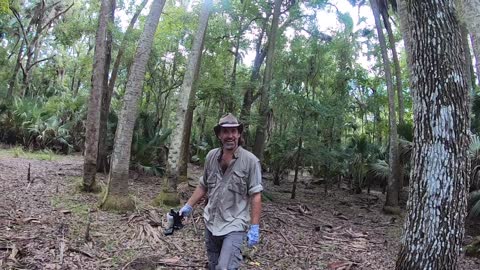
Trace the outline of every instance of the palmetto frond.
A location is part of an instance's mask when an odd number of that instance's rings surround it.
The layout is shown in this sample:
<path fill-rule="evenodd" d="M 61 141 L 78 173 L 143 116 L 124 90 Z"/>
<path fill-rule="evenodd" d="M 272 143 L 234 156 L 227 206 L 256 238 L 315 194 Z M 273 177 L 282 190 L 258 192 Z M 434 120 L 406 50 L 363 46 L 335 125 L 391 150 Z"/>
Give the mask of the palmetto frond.
<path fill-rule="evenodd" d="M 480 216 L 480 190 L 475 190 L 477 191 L 474 191 L 469 194 L 468 203 L 470 209 L 469 212 L 469 216 L 471 217 L 475 217 Z"/>

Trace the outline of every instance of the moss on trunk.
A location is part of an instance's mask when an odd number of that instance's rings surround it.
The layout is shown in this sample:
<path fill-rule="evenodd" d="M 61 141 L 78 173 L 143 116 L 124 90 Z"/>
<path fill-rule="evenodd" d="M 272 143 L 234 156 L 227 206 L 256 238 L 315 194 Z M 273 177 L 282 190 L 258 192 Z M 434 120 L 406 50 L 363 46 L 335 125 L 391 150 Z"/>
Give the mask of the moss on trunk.
<path fill-rule="evenodd" d="M 108 194 L 101 206 L 102 210 L 113 211 L 124 212 L 131 211 L 135 209 L 135 204 L 133 200 L 130 196 L 120 196 L 116 195 Z"/>
<path fill-rule="evenodd" d="M 180 206 L 180 201 L 177 192 L 171 192 L 167 190 L 163 189 L 155 199 L 154 198 L 153 204 L 156 206 L 161 206 L 176 207 Z"/>

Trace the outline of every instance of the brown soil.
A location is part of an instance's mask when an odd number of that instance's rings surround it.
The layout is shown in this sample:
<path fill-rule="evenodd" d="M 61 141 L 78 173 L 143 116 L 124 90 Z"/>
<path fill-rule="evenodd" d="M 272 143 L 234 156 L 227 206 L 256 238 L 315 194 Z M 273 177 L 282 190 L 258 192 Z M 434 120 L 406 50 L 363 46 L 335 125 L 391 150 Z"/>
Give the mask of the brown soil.
<path fill-rule="evenodd" d="M 166 209 L 155 208 L 149 205 L 160 190 L 161 179 L 132 174 L 130 188 L 137 205 L 137 211 L 128 214 L 110 213 L 97 209 L 100 195 L 82 193 L 77 189 L 81 181 L 83 159 L 79 156 L 65 156 L 53 161 L 45 161 L 22 158 L 15 158 L 0 151 L 0 269 L 203 269 L 207 263 L 203 240 L 203 223 L 200 215 L 201 207 L 197 207 L 193 217 L 185 223 L 185 227 L 170 236 L 163 236 L 162 224 Z M 274 201 L 265 200 L 261 225 L 262 241 L 256 250 L 245 250 L 246 260 L 243 269 L 393 269 L 398 248 L 403 218 L 383 215 L 381 211 L 385 196 L 380 193 L 353 195 L 344 188 L 333 187 L 325 195 L 323 186 L 299 184 L 297 200 L 290 200 L 291 182 L 278 187 L 273 186 L 267 176 L 264 186 Z M 480 260 L 461 256 L 460 269 L 480 269 Z M 185 183 L 180 185 L 179 190 L 184 201 L 194 189 Z M 191 165 L 189 171 L 193 183 L 201 173 L 201 167 Z M 474 239 L 467 229 L 466 244 Z M 100 173 L 98 178 L 102 184 L 105 178 Z M 30 181 L 27 180 L 30 165 Z"/>

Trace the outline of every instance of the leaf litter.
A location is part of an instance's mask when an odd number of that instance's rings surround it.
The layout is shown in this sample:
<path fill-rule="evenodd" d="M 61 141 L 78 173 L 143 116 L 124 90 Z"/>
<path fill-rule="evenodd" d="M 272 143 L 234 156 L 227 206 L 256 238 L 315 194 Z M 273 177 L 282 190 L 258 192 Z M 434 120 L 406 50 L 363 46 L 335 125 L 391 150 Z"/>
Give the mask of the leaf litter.
<path fill-rule="evenodd" d="M 82 156 L 66 156 L 54 161 L 43 161 L 4 157 L 0 158 L 0 269 L 203 269 L 208 265 L 204 244 L 204 226 L 201 214 L 203 206 L 198 206 L 191 217 L 184 222 L 185 227 L 170 236 L 164 235 L 166 209 L 151 207 L 151 203 L 161 189 L 161 179 L 157 177 L 141 176 L 131 178 L 130 189 L 137 202 L 137 209 L 128 215 L 103 211 L 98 208 L 99 195 L 79 192 L 76 187 L 81 180 L 83 161 Z M 296 200 L 290 200 L 291 180 L 284 180 L 280 187 L 274 186 L 266 173 L 264 183 L 265 189 L 273 201 L 264 201 L 261 222 L 261 242 L 257 247 L 243 250 L 245 261 L 242 269 L 323 269 L 342 270 L 365 269 L 394 269 L 404 218 L 382 215 L 384 195 L 377 193 L 353 195 L 345 188 L 332 187 L 326 194 L 322 185 L 298 183 Z M 467 270 L 480 269 L 480 259 L 461 256 L 459 268 Z M 180 183 L 179 190 L 182 200 L 187 200 L 194 188 L 186 183 Z M 200 166 L 189 165 L 189 178 L 197 180 L 203 170 Z M 467 228 L 466 243 L 474 238 L 473 232 Z M 105 175 L 98 174 L 97 179 L 105 185 Z M 33 180 L 29 182 L 27 178 L 28 166 Z"/>

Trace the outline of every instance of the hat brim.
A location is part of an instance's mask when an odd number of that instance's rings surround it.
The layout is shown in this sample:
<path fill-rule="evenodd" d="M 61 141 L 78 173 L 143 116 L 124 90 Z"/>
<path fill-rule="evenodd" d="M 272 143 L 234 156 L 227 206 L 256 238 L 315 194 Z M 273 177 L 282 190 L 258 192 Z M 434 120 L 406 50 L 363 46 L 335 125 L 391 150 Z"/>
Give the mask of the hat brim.
<path fill-rule="evenodd" d="M 223 124 L 221 125 L 217 125 L 214 127 L 214 131 L 217 136 L 222 127 L 227 128 L 232 128 L 237 127 L 240 134 L 241 133 L 243 132 L 243 124 Z"/>

